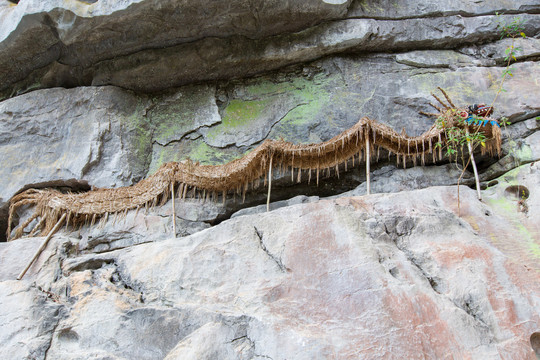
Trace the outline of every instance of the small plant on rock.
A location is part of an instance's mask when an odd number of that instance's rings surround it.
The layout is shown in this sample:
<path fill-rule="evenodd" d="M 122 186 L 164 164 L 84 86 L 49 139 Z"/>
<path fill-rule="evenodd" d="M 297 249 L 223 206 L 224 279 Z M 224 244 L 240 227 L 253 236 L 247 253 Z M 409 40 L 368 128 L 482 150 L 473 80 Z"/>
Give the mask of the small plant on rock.
<path fill-rule="evenodd" d="M 472 120 L 467 121 L 469 118 L 468 113 L 463 114 L 458 113 L 456 109 L 451 109 L 454 110 L 455 116 L 451 125 L 444 116 L 437 119 L 437 126 L 445 131 L 446 135 L 446 140 L 444 144 L 442 142 L 438 142 L 435 146 L 443 148 L 448 158 L 457 160 L 457 156 L 460 150 L 463 155 L 463 147 L 472 142 L 474 149 L 478 145 L 485 146 L 486 137 L 484 133 L 480 132 L 468 133 L 467 126 L 471 124 L 479 126 L 485 119 L 481 118 L 474 114 L 471 115 Z"/>
<path fill-rule="evenodd" d="M 518 52 L 523 50 L 519 47 L 515 46 L 516 39 L 521 38 L 526 38 L 526 34 L 524 32 L 524 20 L 519 17 L 514 17 L 510 23 L 506 23 L 499 13 L 497 13 L 498 28 L 501 34 L 501 40 L 507 38 L 511 38 L 511 43 L 505 50 L 505 56 L 504 60 L 506 65 L 502 73 L 502 77 L 498 86 L 495 97 L 492 102 L 492 106 L 496 101 L 501 92 L 506 92 L 503 86 L 508 76 L 513 77 L 514 68 L 510 65 L 517 60 L 516 56 Z"/>
<path fill-rule="evenodd" d="M 486 119 L 492 112 L 495 104 L 500 94 L 506 91 L 503 86 L 508 77 L 513 77 L 514 70 L 511 66 L 517 59 L 517 53 L 523 49 L 516 46 L 516 40 L 520 38 L 526 38 L 524 31 L 524 21 L 519 17 L 514 17 L 510 23 L 506 22 L 501 15 L 497 13 L 498 28 L 501 35 L 501 40 L 507 38 L 511 38 L 511 43 L 505 50 L 505 55 L 504 59 L 505 65 L 500 81 L 497 86 L 494 98 L 490 106 L 483 105 L 486 109 L 484 113 L 477 113 L 477 104 L 465 111 L 458 109 L 452 106 L 451 112 L 446 112 L 444 116 L 438 117 L 437 122 L 438 127 L 445 130 L 446 138 L 444 142 L 441 141 L 435 145 L 444 150 L 448 158 L 457 162 L 460 153 L 463 169 L 458 181 L 458 210 L 459 208 L 459 184 L 468 166 L 472 164 L 475 175 L 478 198 L 481 199 L 479 179 L 473 153 L 479 147 L 485 147 L 486 137 L 480 130 L 482 126 L 491 121 Z M 505 127 L 510 124 L 507 117 L 501 117 L 498 122 L 498 126 Z M 464 145 L 467 146 L 469 155 L 465 161 Z M 469 125 L 477 125 L 474 132 L 469 132 Z M 444 91 L 442 92 L 451 105 L 453 105 Z M 434 97 L 441 102 L 435 95 Z"/>

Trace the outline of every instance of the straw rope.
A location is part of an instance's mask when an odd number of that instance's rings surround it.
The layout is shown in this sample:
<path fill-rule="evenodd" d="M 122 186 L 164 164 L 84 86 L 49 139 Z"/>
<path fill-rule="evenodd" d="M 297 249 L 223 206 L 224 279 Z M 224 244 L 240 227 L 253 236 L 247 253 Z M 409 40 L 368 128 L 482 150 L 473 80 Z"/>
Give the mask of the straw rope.
<path fill-rule="evenodd" d="M 10 202 L 8 225 L 8 239 L 16 210 L 23 206 L 29 205 L 34 207 L 34 212 L 30 219 L 15 228 L 14 239 L 21 237 L 25 228 L 34 219 L 41 218 L 40 222 L 32 232 L 48 233 L 65 213 L 67 226 L 72 226 L 95 223 L 99 220 L 104 223 L 110 215 L 125 215 L 129 209 L 147 208 L 165 203 L 174 191 L 181 198 L 201 196 L 205 199 L 223 197 L 223 202 L 230 193 L 236 193 L 244 197 L 249 188 L 256 188 L 262 181 L 271 183 L 272 168 L 291 168 L 293 180 L 296 172 L 298 182 L 307 172 L 308 182 L 315 176 L 317 184 L 322 173 L 330 174 L 332 168 L 339 177 L 339 167 L 343 164 L 346 169 L 348 161 L 366 161 L 366 144 L 367 142 L 373 155 L 375 147 L 385 149 L 396 156 L 398 165 L 400 161 L 404 167 L 411 161 L 415 166 L 419 160 L 423 166 L 426 161 L 426 157 L 431 156 L 432 162 L 443 158 L 442 151 L 435 146 L 438 142 L 446 143 L 445 130 L 434 125 L 420 136 L 410 137 L 405 134 L 399 134 L 389 127 L 364 116 L 359 122 L 349 129 L 327 141 L 318 144 L 298 145 L 278 140 L 266 140 L 259 146 L 241 158 L 222 165 L 200 165 L 189 160 L 167 163 L 158 169 L 155 174 L 132 186 L 110 189 L 96 189 L 83 193 L 62 193 L 53 189 L 30 189 L 14 196 Z M 487 136 L 486 146 L 481 148 L 483 153 L 499 154 L 501 149 L 501 135 L 499 127 L 491 122 L 484 126 L 470 125 L 471 131 L 480 131 Z M 442 117 L 448 126 L 458 126 L 455 120 L 456 109 L 442 104 L 446 107 L 436 116 Z"/>

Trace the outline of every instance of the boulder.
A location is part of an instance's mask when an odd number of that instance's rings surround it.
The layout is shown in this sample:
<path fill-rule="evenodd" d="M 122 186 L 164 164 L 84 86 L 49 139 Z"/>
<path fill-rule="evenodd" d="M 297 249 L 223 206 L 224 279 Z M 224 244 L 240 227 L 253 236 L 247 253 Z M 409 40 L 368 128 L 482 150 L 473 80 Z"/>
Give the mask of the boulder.
<path fill-rule="evenodd" d="M 514 197 L 505 201 L 514 206 L 499 207 L 499 194 L 508 187 L 503 181 L 484 192 L 486 202 L 477 201 L 475 191 L 462 187 L 459 211 L 455 187 L 433 187 L 428 189 L 358 197 L 344 197 L 294 205 L 265 213 L 239 216 L 185 238 L 160 240 L 105 252 L 76 251 L 79 240 L 71 234 L 58 235 L 21 283 L 9 279 L 11 272 L 3 268 L 1 287 L 18 287 L 17 296 L 29 304 L 21 307 L 12 290 L 0 292 L 4 311 L 11 316 L 40 307 L 40 322 L 53 324 L 36 338 L 36 329 L 27 325 L 31 317 L 7 321 L 10 333 L 2 332 L 3 353 L 11 357 L 74 359 L 93 357 L 120 359 L 202 359 L 225 358 L 232 359 L 271 358 L 320 359 L 335 356 L 344 359 L 406 357 L 442 358 L 448 354 L 476 359 L 535 359 L 535 337 L 540 328 L 538 260 L 538 196 L 532 189 L 540 173 L 538 163 L 519 170 L 515 181 L 531 189 L 527 200 L 530 212 L 521 212 Z M 28 239 L 1 245 L 0 254 L 11 256 L 17 246 L 18 258 L 29 258 L 34 250 L 19 244 L 39 243 L 39 239 Z M 526 231 L 530 233 L 530 241 L 514 235 Z M 102 236 L 117 236 L 105 227 Z"/>

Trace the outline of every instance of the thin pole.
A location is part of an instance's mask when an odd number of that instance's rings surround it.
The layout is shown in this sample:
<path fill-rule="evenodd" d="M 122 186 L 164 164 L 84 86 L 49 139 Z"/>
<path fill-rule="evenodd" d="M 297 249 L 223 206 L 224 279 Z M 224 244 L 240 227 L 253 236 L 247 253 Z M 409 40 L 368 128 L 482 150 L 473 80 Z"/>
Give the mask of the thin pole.
<path fill-rule="evenodd" d="M 268 185 L 267 204 L 267 212 L 269 212 L 270 197 L 271 191 L 272 173 L 272 163 L 273 157 L 271 154 L 269 166 L 268 181 Z"/>
<path fill-rule="evenodd" d="M 40 247 L 36 252 L 34 256 L 23 271 L 21 272 L 17 278 L 17 280 L 21 280 L 25 274 L 34 262 L 45 248 L 55 232 L 57 231 L 66 217 L 66 216 L 65 212 L 49 233 Z"/>
<path fill-rule="evenodd" d="M 172 205 L 172 214 L 173 220 L 172 218 L 173 232 L 173 238 L 177 239 L 176 238 L 176 224 L 175 205 L 175 197 L 174 186 L 174 182 L 171 182 L 171 187 Z"/>
<path fill-rule="evenodd" d="M 367 191 L 367 195 L 370 195 L 371 190 L 370 183 L 370 144 L 369 135 L 368 133 L 366 137 L 365 135 L 366 141 L 366 179 Z"/>
<path fill-rule="evenodd" d="M 469 153 L 471 161 L 473 168 L 475 179 L 476 184 L 477 196 L 479 200 L 482 200 L 480 188 L 479 178 L 477 168 L 474 157 L 471 141 L 469 140 L 468 139 L 467 144 Z M 467 139 L 469 136 L 469 129 L 467 125 L 465 129 L 466 131 Z"/>

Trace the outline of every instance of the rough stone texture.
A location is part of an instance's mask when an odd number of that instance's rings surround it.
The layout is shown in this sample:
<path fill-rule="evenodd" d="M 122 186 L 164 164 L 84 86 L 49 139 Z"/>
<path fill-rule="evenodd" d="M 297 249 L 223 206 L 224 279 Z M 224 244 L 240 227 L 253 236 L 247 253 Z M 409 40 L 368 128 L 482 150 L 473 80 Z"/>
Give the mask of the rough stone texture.
<path fill-rule="evenodd" d="M 206 38 L 193 44 L 185 44 L 163 49 L 141 52 L 117 59 L 103 61 L 91 69 L 92 85 L 115 85 L 141 91 L 155 91 L 168 87 L 177 86 L 192 82 L 254 75 L 261 72 L 276 69 L 291 64 L 313 60 L 322 56 L 346 51 L 373 52 L 384 48 L 391 51 L 398 51 L 410 48 L 450 48 L 456 45 L 456 37 L 460 38 L 462 44 L 479 43 L 496 39 L 497 35 L 496 17 L 492 16 L 465 18 L 457 16 L 445 18 L 443 23 L 438 19 L 414 19 L 379 22 L 371 19 L 350 19 L 339 22 L 324 24 L 295 34 L 247 41 L 239 37 L 222 39 L 214 38 Z M 540 15 L 525 15 L 531 28 L 529 36 L 536 36 L 540 23 Z M 152 81 L 141 81 L 140 72 L 151 75 Z M 176 75 L 171 77 L 170 72 Z"/>
<path fill-rule="evenodd" d="M 323 21 L 343 16 L 349 4 L 335 5 L 326 4 L 319 0 L 296 2 L 268 1 L 248 1 L 244 0 L 199 2 L 166 0 L 99 1 L 89 5 L 76 0 L 62 1 L 57 0 L 43 1 L 26 0 L 15 6 L 6 6 L 5 0 L 0 8 L 0 61 L 2 90 L 22 80 L 27 88 L 32 82 L 44 83 L 40 86 L 71 86 L 90 85 L 93 81 L 93 65 L 105 60 L 133 55 L 142 51 L 170 47 L 180 44 L 189 44 L 201 39 L 224 38 L 235 36 L 246 38 L 259 38 L 286 32 L 297 31 Z M 142 81 L 150 85 L 149 72 Z M 102 83 L 106 74 L 102 72 L 99 77 Z M 154 67 L 155 75 L 161 71 Z"/>
<path fill-rule="evenodd" d="M 73 178 L 88 181 L 91 186 L 117 186 L 129 184 L 151 173 L 166 161 L 180 161 L 187 157 L 203 163 L 223 163 L 238 157 L 268 137 L 306 143 L 323 141 L 351 126 L 362 116 L 370 116 L 399 129 L 404 127 L 409 134 L 419 134 L 430 126 L 434 119 L 419 115 L 418 111 L 429 111 L 430 93 L 440 86 L 446 89 L 457 104 L 491 101 L 495 96 L 508 39 L 480 46 L 468 44 L 467 36 L 483 32 L 463 30 L 450 36 L 454 50 L 415 50 L 392 54 L 361 55 L 357 54 L 335 56 L 254 78 L 214 84 L 189 85 L 150 97 L 111 87 L 42 90 L 0 103 L 0 145 L 3 154 L 0 175 L 0 207 L 5 211 L 5 204 L 16 191 L 31 184 L 54 184 L 58 186 Z M 507 116 L 513 123 L 540 115 L 540 106 L 535 95 L 540 89 L 534 79 L 540 77 L 538 63 L 534 61 L 540 52 L 539 39 L 519 39 L 518 63 L 514 65 L 514 77 L 505 84 L 507 92 L 499 96 L 496 106 L 499 114 Z M 389 35 L 380 30 L 368 45 L 379 50 L 393 50 L 399 34 L 390 23 L 409 19 L 408 11 L 415 9 L 428 18 L 421 21 L 451 22 L 459 17 L 452 5 L 439 4 L 445 17 L 436 17 L 431 3 L 424 8 L 416 4 L 396 8 L 403 14 L 390 12 L 383 28 Z M 79 4 L 77 11 L 88 11 L 101 21 L 128 24 L 128 19 L 117 15 L 128 7 L 128 2 L 114 5 L 98 2 L 90 6 Z M 460 19 L 482 27 L 483 31 L 494 35 L 497 22 L 485 14 L 500 10 L 502 3 L 494 3 L 476 16 Z M 39 13 L 57 8 L 45 1 L 39 5 L 27 1 L 17 6 L 4 6 L 2 12 Z M 414 36 L 425 40 L 445 33 L 430 31 L 404 34 L 407 47 L 432 47 L 430 42 L 414 44 Z M 323 31 L 316 27 L 287 36 L 298 36 L 307 31 L 319 37 L 307 42 L 323 54 L 330 54 L 319 45 L 324 43 Z M 300 50 L 290 39 L 271 48 L 283 53 L 276 57 L 279 61 Z M 506 156 L 501 162 L 482 176 L 488 181 L 513 167 Z M 521 1 L 518 8 L 531 14 L 522 14 L 533 34 L 536 30 L 534 6 Z M 372 22 L 376 20 L 364 18 L 331 22 L 319 26 L 354 28 L 357 21 Z M 159 83 L 146 76 L 150 73 L 138 67 L 137 77 L 147 83 Z M 15 20 L 9 20 L 2 27 L 17 29 Z M 363 9 L 367 14 L 377 10 L 365 2 Z M 363 37 L 350 30 L 351 41 L 355 42 Z M 149 2 L 143 1 L 129 6 L 135 15 L 138 6 Z M 261 35 L 256 41 L 276 41 L 277 37 L 267 38 Z M 211 61 L 217 70 L 231 68 Z M 160 76 L 173 77 L 170 70 L 159 72 Z M 74 144 L 85 146 L 73 156 Z M 13 49 L 2 53 L 12 56 L 20 52 Z M 343 29 L 338 31 L 339 37 L 348 34 Z M 441 179 L 433 184 L 449 184 Z M 241 53 L 255 56 L 248 49 Z M 30 25 L 25 25 L 26 33 L 30 33 Z M 205 54 L 216 50 L 213 45 Z M 200 60 L 189 64 L 200 66 Z M 40 170 L 35 172 L 37 158 Z M 65 32 L 72 37 L 77 32 Z M 245 66 L 233 66 L 242 71 Z M 94 127 L 88 132 L 90 121 Z M 222 38 L 204 38 L 214 41 Z M 131 54 L 130 61 L 138 55 Z"/>
<path fill-rule="evenodd" d="M 417 135 L 427 130 L 433 122 L 433 118 L 419 115 L 419 111 L 433 111 L 428 102 L 434 102 L 430 95 L 438 85 L 446 89 L 456 104 L 467 104 L 493 101 L 503 68 L 499 66 L 479 67 L 473 64 L 465 66 L 460 61 L 462 54 L 454 52 L 445 59 L 453 69 L 440 67 L 432 61 L 426 62 L 421 61 L 433 55 L 432 51 L 415 52 L 394 55 L 344 56 L 318 61 L 270 76 L 263 76 L 252 79 L 219 84 L 215 96 L 222 122 L 213 125 L 196 128 L 186 137 L 183 131 L 175 135 L 175 140 L 165 146 L 154 144 L 152 170 L 167 161 L 179 161 L 186 155 L 195 160 L 210 164 L 222 163 L 243 155 L 247 150 L 267 138 L 282 138 L 288 141 L 307 143 L 324 141 L 353 125 L 361 116 L 368 116 L 388 124 L 399 130 L 404 127 L 410 135 Z M 513 123 L 540 115 L 540 106 L 535 95 L 540 89 L 534 80 L 540 73 L 537 62 L 525 61 L 514 65 L 514 77 L 505 84 L 507 92 L 499 95 L 496 106 L 497 116 L 508 116 Z M 413 65 L 404 64 L 405 56 L 416 61 Z M 437 53 L 441 62 L 448 53 Z"/>
<path fill-rule="evenodd" d="M 448 165 L 421 167 L 415 167 L 403 170 L 397 169 L 393 166 L 386 166 L 372 172 L 371 191 L 375 193 L 391 193 L 425 188 L 438 185 L 452 185 L 457 184 L 457 179 L 460 177 L 463 167 L 457 164 L 446 164 Z M 366 194 L 366 183 L 364 182 L 353 190 L 343 193 L 337 196 L 357 196 Z M 473 175 L 466 171 L 460 184 L 467 184 L 471 185 L 474 181 Z"/>
<path fill-rule="evenodd" d="M 171 204 L 110 220 L 101 228 L 83 228 L 57 234 L 21 283 L 14 280 L 44 238 L 31 238 L 0 244 L 1 356 L 8 359 L 347 359 L 408 358 L 533 359 L 540 354 L 540 248 L 539 149 L 540 5 L 534 0 L 427 1 L 385 2 L 370 0 L 248 1 L 242 0 L 205 2 L 157 0 L 42 1 L 22 0 L 16 7 L 0 1 L 0 201 L 0 233 L 5 230 L 7 201 L 19 190 L 32 186 L 52 186 L 64 191 L 127 185 L 146 177 L 166 162 L 187 159 L 215 165 L 238 158 L 268 138 L 305 143 L 325 141 L 354 124 L 365 115 L 416 136 L 434 123 L 418 111 L 432 111 L 430 93 L 442 86 L 458 105 L 493 102 L 505 65 L 505 51 L 512 41 L 500 38 L 497 22 L 523 18 L 527 39 L 516 39 L 517 52 L 512 74 L 495 102 L 496 116 L 507 116 L 512 123 L 504 132 L 503 152 L 500 159 L 477 155 L 484 201 L 479 203 L 472 189 L 461 187 L 459 211 L 455 185 L 462 166 L 445 161 L 402 170 L 383 151 L 371 170 L 373 195 L 365 197 L 364 164 L 318 184 L 292 184 L 290 170 L 275 172 L 270 214 L 265 212 L 266 187 L 249 193 L 245 202 L 229 198 L 224 205 L 193 200 L 176 203 L 177 239 L 173 240 Z M 474 185 L 467 168 L 461 184 Z"/>
<path fill-rule="evenodd" d="M 473 189 L 461 188 L 461 218 L 457 216 L 456 188 L 446 187 L 364 197 L 347 197 L 285 207 L 268 213 L 240 216 L 185 238 L 164 240 L 101 253 L 77 250 L 78 238 L 58 236 L 21 283 L 10 279 L 18 270 L 6 265 L 0 270 L 1 302 L 7 315 L 0 340 L 4 354 L 11 358 L 27 357 L 63 359 L 102 358 L 125 359 L 263 359 L 321 359 L 335 357 L 342 359 L 441 358 L 450 354 L 455 357 L 477 359 L 535 359 L 529 337 L 540 328 L 539 285 L 539 196 L 531 189 L 528 215 L 509 205 L 506 209 L 496 204 L 507 185 L 502 182 L 484 192 L 486 203 L 477 201 Z M 0 256 L 29 257 L 42 240 L 38 237 L 0 245 Z M 527 187 L 540 182 L 538 163 L 520 170 L 514 180 Z M 39 307 L 40 321 L 52 325 L 41 331 L 29 326 L 33 307 Z M 512 234 L 527 231 L 532 235 L 526 243 Z M 507 203 L 516 205 L 517 201 L 509 198 Z"/>
<path fill-rule="evenodd" d="M 31 89 L 55 86 L 114 85 L 141 91 L 156 91 L 193 82 L 246 76 L 344 51 L 395 51 L 414 48 L 454 48 L 459 45 L 491 41 L 498 39 L 496 12 L 506 12 L 508 1 L 482 1 L 480 5 L 461 2 L 415 2 L 383 6 L 379 3 L 349 0 L 336 5 L 317 0 L 297 2 L 236 0 L 204 3 L 146 0 L 114 2 L 100 1 L 90 5 L 75 1 L 43 1 L 27 0 L 16 6 L 0 7 L 0 50 L 2 97 L 8 97 Z M 530 0 L 512 2 L 512 12 L 518 12 L 527 23 L 526 34 L 531 37 L 537 36 L 540 20 L 538 3 Z M 501 15 L 508 21 L 514 15 Z"/>
<path fill-rule="evenodd" d="M 102 88 L 79 88 L 68 91 L 61 89 L 45 90 L 0 102 L 0 143 L 3 161 L 11 166 L 0 169 L 1 189 L 0 198 L 6 201 L 25 184 L 32 184 L 72 178 L 89 181 L 95 186 L 119 186 L 127 184 L 146 175 L 146 168 L 136 169 L 145 164 L 135 158 L 138 150 L 130 142 L 131 133 L 138 130 L 129 120 L 137 121 L 144 116 L 144 104 L 141 99 L 114 87 Z"/>
<path fill-rule="evenodd" d="M 105 187 L 129 185 L 145 176 L 148 169 L 149 161 L 148 151 L 151 146 L 150 142 L 144 143 L 150 130 L 145 117 L 145 107 L 150 104 L 146 99 L 113 87 L 94 88 L 78 88 L 67 91 L 63 89 L 48 89 L 0 102 L 0 150 L 1 154 L 0 181 L 0 238 L 5 238 L 7 202 L 19 190 L 30 187 L 56 186 L 60 188 L 77 190 L 88 189 L 88 184 L 99 187 Z"/>
<path fill-rule="evenodd" d="M 267 77 L 225 85 L 216 93 L 215 87 L 205 85 L 184 87 L 170 95 L 163 95 L 150 99 L 112 87 L 41 90 L 0 103 L 0 143 L 3 155 L 2 160 L 0 201 L 6 201 L 17 191 L 27 185 L 75 178 L 89 181 L 92 186 L 117 186 L 128 184 L 145 176 L 167 161 L 178 161 L 188 157 L 204 163 L 222 163 L 244 154 L 248 146 L 255 146 L 268 136 L 298 142 L 317 142 L 325 140 L 351 126 L 363 115 L 378 119 L 398 129 L 402 126 L 411 134 L 419 134 L 430 126 L 434 119 L 418 115 L 419 110 L 429 111 L 429 93 L 439 85 L 446 89 L 457 104 L 491 100 L 495 95 L 494 88 L 501 68 L 461 67 L 454 71 L 426 66 L 402 65 L 404 55 L 361 58 L 345 57 L 317 62 L 305 68 L 305 74 L 285 73 L 278 80 Z M 540 76 L 540 69 L 535 61 L 515 64 L 514 77 L 504 85 L 508 92 L 499 96 L 497 110 L 514 122 L 540 115 L 540 106 L 535 95 L 540 91 L 534 79 Z M 418 62 L 422 57 L 407 53 Z M 40 172 L 33 171 L 39 163 Z"/>
<path fill-rule="evenodd" d="M 52 336 L 61 317 L 65 309 L 62 305 L 49 301 L 46 294 L 27 282 L 20 282 L 16 280 L 8 280 L 0 282 L 0 290 L 2 294 L 0 304 L 4 310 L 0 316 L 2 327 L 0 334 L 0 343 L 2 347 L 2 357 L 16 359 L 36 358 L 43 359 L 49 349 Z"/>
<path fill-rule="evenodd" d="M 319 200 L 319 196 L 310 196 L 301 195 L 285 200 L 270 203 L 269 208 L 271 210 L 279 209 L 280 208 L 299 204 L 315 202 Z M 258 206 L 245 208 L 238 211 L 231 215 L 231 219 L 239 216 L 250 215 L 259 213 L 263 213 L 267 211 L 267 205 L 260 205 Z"/>
<path fill-rule="evenodd" d="M 540 10 L 540 5 L 531 1 L 513 0 L 515 1 L 497 0 L 480 0 L 473 2 L 467 0 L 447 1 L 431 1 L 413 0 L 402 3 L 395 3 L 391 6 L 387 3 L 382 3 L 377 0 L 354 1 L 349 12 L 350 16 L 367 17 L 386 19 L 406 18 L 419 16 L 430 17 L 444 15 L 456 15 L 469 16 L 500 13 L 512 11 L 513 12 L 525 12 L 538 13 Z"/>
<path fill-rule="evenodd" d="M 514 125 L 508 128 L 507 139 L 504 143 L 504 152 L 506 155 L 500 159 L 494 164 L 489 167 L 482 175 L 482 179 L 487 180 L 493 179 L 515 168 L 520 165 L 529 163 L 540 160 L 540 149 L 539 144 L 540 140 L 538 130 L 540 127 L 540 118 L 537 117 Z"/>
<path fill-rule="evenodd" d="M 432 124 L 433 119 L 419 115 L 418 111 L 429 111 L 430 93 L 438 86 L 445 88 L 457 104 L 492 101 L 502 69 L 496 54 L 504 53 L 505 41 L 500 41 L 487 48 L 465 47 L 460 52 L 414 51 L 391 55 L 350 55 L 325 59 L 270 75 L 214 85 L 189 85 L 165 94 L 152 96 L 139 95 L 114 87 L 41 90 L 0 103 L 0 146 L 3 152 L 0 203 L 0 228 L 5 229 L 7 201 L 15 192 L 32 184 L 62 186 L 76 190 L 87 185 L 70 179 L 86 180 L 91 186 L 117 186 L 130 184 L 151 173 L 167 161 L 180 161 L 187 157 L 203 163 L 218 164 L 237 158 L 266 138 L 280 138 L 295 142 L 318 142 L 326 140 L 354 124 L 362 115 L 378 119 L 398 129 L 402 127 L 410 134 L 420 134 Z M 540 77 L 538 64 L 532 60 L 537 53 L 538 39 L 524 39 L 522 57 L 514 66 L 514 77 L 505 83 L 506 92 L 497 99 L 497 114 L 508 116 L 513 123 L 509 128 L 503 157 L 493 165 L 493 160 L 479 158 L 481 168 L 492 166 L 482 174 L 482 180 L 488 182 L 518 165 L 517 155 L 524 157 L 521 163 L 536 160 L 534 141 L 538 127 L 534 117 L 540 114 L 540 106 L 535 95 L 540 89 L 534 79 Z M 408 182 L 424 186 L 455 184 L 459 173 L 434 170 L 408 170 L 406 174 L 391 175 L 397 170 L 386 161 L 384 153 L 381 162 L 374 165 L 374 192 L 388 192 L 418 187 Z M 276 200 L 301 194 L 326 196 L 353 189 L 365 179 L 352 172 L 340 186 L 330 185 L 330 189 L 303 186 L 278 195 Z M 213 223 L 226 217 L 243 206 L 239 203 L 228 210 L 209 210 L 217 216 L 212 219 L 183 218 L 198 229 L 201 221 Z M 263 199 L 260 194 L 248 200 L 247 207 Z M 446 58 L 449 67 L 440 67 Z M 467 173 L 464 183 L 471 184 Z M 93 130 L 88 131 L 89 122 L 93 123 Z"/>

